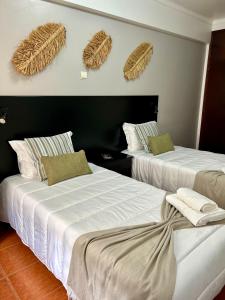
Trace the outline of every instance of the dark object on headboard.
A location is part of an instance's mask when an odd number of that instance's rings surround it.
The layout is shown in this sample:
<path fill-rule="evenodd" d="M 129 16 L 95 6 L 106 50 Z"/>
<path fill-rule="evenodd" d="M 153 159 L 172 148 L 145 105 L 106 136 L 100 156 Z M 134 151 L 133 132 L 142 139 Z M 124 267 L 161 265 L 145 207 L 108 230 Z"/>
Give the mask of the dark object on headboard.
<path fill-rule="evenodd" d="M 80 149 L 101 148 L 119 151 L 126 148 L 126 142 L 122 127 L 123 122 L 139 123 L 157 119 L 158 96 L 73 96 L 65 97 L 61 96 L 29 97 L 6 97 L 2 96 L 0 99 L 0 107 L 8 107 L 8 120 L 5 126 L 0 127 L 0 181 L 7 176 L 18 173 L 16 155 L 7 142 L 14 139 L 23 139 L 27 137 L 47 136 L 56 134 L 71 130 L 74 134 L 73 139 L 74 146 L 76 150 Z"/>

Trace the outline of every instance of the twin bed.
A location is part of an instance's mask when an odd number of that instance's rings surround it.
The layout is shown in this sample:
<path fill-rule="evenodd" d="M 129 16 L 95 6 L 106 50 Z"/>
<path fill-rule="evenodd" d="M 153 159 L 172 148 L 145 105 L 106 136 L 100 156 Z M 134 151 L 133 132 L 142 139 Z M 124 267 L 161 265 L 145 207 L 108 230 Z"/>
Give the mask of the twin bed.
<path fill-rule="evenodd" d="M 160 221 L 160 208 L 166 192 L 152 186 L 118 174 L 95 165 L 90 164 L 93 174 L 70 179 L 50 187 L 44 182 L 24 179 L 19 175 L 12 176 L 5 179 L 1 185 L 1 220 L 10 223 L 22 240 L 48 268 L 64 285 L 72 299 L 76 299 L 76 291 L 72 291 L 67 284 L 68 274 L 71 261 L 72 248 L 76 240 L 84 233 L 121 226 L 147 223 L 151 221 Z M 214 298 L 224 286 L 225 278 L 225 226 L 218 225 L 179 230 L 174 233 L 174 247 L 177 264 L 177 277 L 173 300 L 189 300 L 193 299 L 210 300 Z"/>
<path fill-rule="evenodd" d="M 132 177 L 138 180 L 152 185 L 170 192 L 176 192 L 178 188 L 183 187 L 193 188 L 196 175 L 199 171 L 213 170 L 217 170 L 219 171 L 225 168 L 225 155 L 205 151 L 201 151 L 189 148 L 179 147 L 181 146 L 175 146 L 175 151 L 171 151 L 155 156 L 151 153 L 141 150 L 133 152 L 126 150 L 122 152 L 133 156 L 132 171 Z"/>
<path fill-rule="evenodd" d="M 48 186 L 46 182 L 22 178 L 20 175 L 5 176 L 0 186 L 0 220 L 9 223 L 17 232 L 21 239 L 47 267 L 64 285 L 71 299 L 76 299 L 76 292 L 68 284 L 68 278 L 73 248 L 79 237 L 87 233 L 122 226 L 142 224 L 150 222 L 160 222 L 160 211 L 162 203 L 166 195 L 166 190 L 173 191 L 179 186 L 185 186 L 192 187 L 195 175 L 201 168 L 220 169 L 225 160 L 223 155 L 213 156 L 209 159 L 203 159 L 204 153 L 200 153 L 195 150 L 177 147 L 175 151 L 160 155 L 158 160 L 143 152 L 131 153 L 134 157 L 133 168 L 134 177 L 148 183 L 144 183 L 97 166 L 93 164 L 89 164 L 94 174 L 81 176 L 63 181 L 52 186 Z M 225 225 L 215 225 L 196 228 L 182 229 L 174 232 L 174 251 L 177 263 L 177 274 L 176 283 L 173 295 L 173 300 L 212 300 L 221 290 L 225 284 Z M 24 136 L 28 133 L 15 124 L 14 129 L 17 133 L 9 131 L 4 137 L 5 153 L 12 158 L 12 154 L 6 146 L 6 141 L 12 138 Z M 32 113 L 27 116 L 28 104 L 24 104 L 25 110 L 24 119 L 32 118 L 36 120 L 35 129 L 39 126 L 39 120 L 36 115 L 37 107 L 41 105 L 36 103 L 32 109 Z M 5 163 L 5 171 L 15 174 L 15 163 Z M 47 124 L 58 127 L 58 118 L 54 115 L 53 120 L 47 119 Z M 51 116 L 53 106 L 49 106 L 49 111 L 45 109 L 44 114 Z M 32 130 L 29 135 L 37 135 L 37 130 Z M 130 121 L 136 122 L 145 121 L 135 119 Z M 202 163 L 197 155 L 202 155 Z M 72 108 L 67 105 L 68 113 Z M 163 164 L 169 164 L 168 170 Z M 153 177 L 149 178 L 149 169 Z M 130 300 L 125 297 L 119 300 Z M 62 111 L 57 111 L 59 117 Z M 138 106 L 141 99 L 137 99 Z M 75 106 L 71 101 L 70 105 Z M 47 128 L 46 124 L 42 125 Z"/>

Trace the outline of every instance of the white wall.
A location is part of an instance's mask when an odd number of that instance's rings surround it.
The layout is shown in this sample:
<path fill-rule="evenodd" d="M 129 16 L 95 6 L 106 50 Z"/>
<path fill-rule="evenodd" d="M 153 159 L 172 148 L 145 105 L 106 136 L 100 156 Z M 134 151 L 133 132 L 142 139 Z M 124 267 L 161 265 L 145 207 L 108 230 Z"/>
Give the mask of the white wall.
<path fill-rule="evenodd" d="M 152 29 L 156 29 L 162 31 L 185 37 L 206 43 L 210 41 L 211 28 L 212 24 L 211 21 L 186 9 L 167 0 L 143 0 L 139 1 L 135 0 L 99 0 L 95 1 L 85 0 L 45 0 L 45 1 L 61 3 L 73 7 L 107 16 L 112 16 L 120 20 L 125 20 L 132 23 L 143 25 Z"/>
<path fill-rule="evenodd" d="M 51 3 L 34 0 L 0 0 L 0 34 L 1 38 L 0 49 L 0 95 L 151 95 L 155 94 L 159 95 L 159 124 L 162 131 L 171 133 L 176 144 L 194 147 L 195 143 L 202 71 L 204 59 L 204 45 L 200 43 L 181 38 L 136 26 L 119 21 Z M 19 42 L 33 29 L 46 22 L 62 22 L 67 28 L 67 43 L 52 64 L 41 73 L 32 77 L 25 77 L 16 73 L 11 65 L 10 60 Z M 89 72 L 88 80 L 80 80 L 80 71 L 85 69 L 82 63 L 82 50 L 94 33 L 102 29 L 111 34 L 113 41 L 112 51 L 107 61 L 100 70 Z M 150 66 L 146 70 L 141 78 L 135 81 L 127 82 L 123 77 L 123 66 L 129 54 L 142 41 L 150 41 L 154 46 L 154 52 Z"/>

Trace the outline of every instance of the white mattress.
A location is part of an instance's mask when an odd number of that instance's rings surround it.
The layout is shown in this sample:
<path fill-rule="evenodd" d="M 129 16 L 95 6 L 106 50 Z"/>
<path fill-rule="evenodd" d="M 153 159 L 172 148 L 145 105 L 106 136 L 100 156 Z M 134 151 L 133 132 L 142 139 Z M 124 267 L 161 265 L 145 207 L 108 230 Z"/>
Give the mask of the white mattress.
<path fill-rule="evenodd" d="M 91 164 L 90 165 L 95 174 L 82 176 L 65 181 L 50 187 L 44 182 L 33 181 L 25 179 L 18 175 L 6 178 L 1 185 L 0 216 L 1 220 L 9 222 L 19 235 L 24 243 L 30 247 L 35 254 L 54 274 L 66 286 L 72 250 L 75 241 L 82 233 L 130 224 L 137 224 L 160 220 L 160 208 L 165 192 L 156 188 Z M 225 283 L 225 226 L 209 226 L 204 228 L 186 229 L 174 232 L 175 252 L 177 260 L 177 280 L 173 300 L 192 300 L 196 299 L 207 300 L 213 299 Z"/>
<path fill-rule="evenodd" d="M 225 167 L 225 155 L 209 152 L 176 146 L 174 151 L 167 152 L 156 156 L 143 150 L 132 152 L 125 150 L 122 152 L 134 156 L 132 167 L 132 177 L 138 180 L 171 192 L 176 192 L 179 187 L 187 187 L 192 188 L 194 184 L 195 176 L 199 171 L 206 170 L 220 170 Z"/>

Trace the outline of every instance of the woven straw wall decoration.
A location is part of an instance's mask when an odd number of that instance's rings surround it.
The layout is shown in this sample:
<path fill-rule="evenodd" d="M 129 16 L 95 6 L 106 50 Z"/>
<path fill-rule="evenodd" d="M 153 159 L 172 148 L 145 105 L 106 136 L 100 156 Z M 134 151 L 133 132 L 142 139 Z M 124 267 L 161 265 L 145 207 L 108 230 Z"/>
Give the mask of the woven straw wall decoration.
<path fill-rule="evenodd" d="M 60 50 L 65 44 L 66 38 L 66 31 L 65 27 L 61 24 L 53 23 L 48 23 L 41 26 L 31 32 L 27 39 L 23 40 L 15 52 L 12 58 L 12 62 L 16 70 L 24 75 L 33 75 L 43 70 L 47 65 L 51 63 L 54 58 Z"/>
<path fill-rule="evenodd" d="M 123 70 L 124 74 L 124 76 L 127 80 L 131 80 L 135 79 L 140 76 L 140 75 L 144 70 L 150 61 L 151 57 L 153 53 L 153 47 L 154 46 L 149 43 L 143 42 L 145 43 L 142 43 L 131 53 L 126 62 Z"/>
<path fill-rule="evenodd" d="M 112 40 L 110 36 L 108 35 L 103 31 L 100 31 L 95 34 L 91 40 L 85 48 L 83 52 L 83 61 L 86 67 L 92 69 L 98 69 L 105 61 L 111 50 L 112 46 Z"/>

